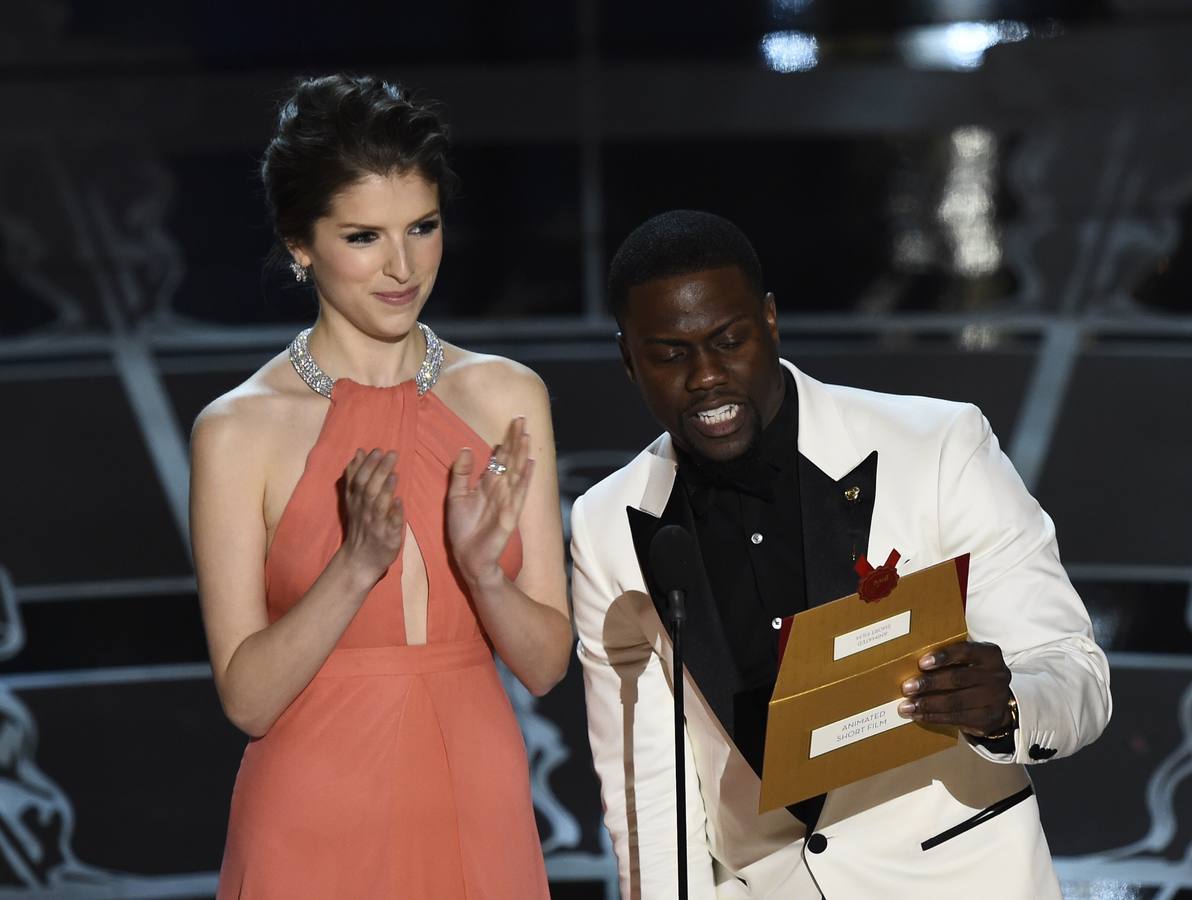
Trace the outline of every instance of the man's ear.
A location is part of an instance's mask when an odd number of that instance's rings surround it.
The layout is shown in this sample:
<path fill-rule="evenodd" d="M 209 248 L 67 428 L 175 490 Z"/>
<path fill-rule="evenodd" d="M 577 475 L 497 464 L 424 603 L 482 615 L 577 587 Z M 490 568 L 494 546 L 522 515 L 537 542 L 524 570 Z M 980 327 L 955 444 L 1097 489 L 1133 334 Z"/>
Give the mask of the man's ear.
<path fill-rule="evenodd" d="M 620 353 L 623 366 L 628 378 L 632 383 L 636 384 L 636 377 L 628 347 L 623 332 L 619 331 L 616 336 L 618 348 Z"/>
<path fill-rule="evenodd" d="M 767 292 L 763 300 L 763 317 L 776 347 L 779 343 L 779 333 L 777 321 L 775 295 L 771 292 Z"/>

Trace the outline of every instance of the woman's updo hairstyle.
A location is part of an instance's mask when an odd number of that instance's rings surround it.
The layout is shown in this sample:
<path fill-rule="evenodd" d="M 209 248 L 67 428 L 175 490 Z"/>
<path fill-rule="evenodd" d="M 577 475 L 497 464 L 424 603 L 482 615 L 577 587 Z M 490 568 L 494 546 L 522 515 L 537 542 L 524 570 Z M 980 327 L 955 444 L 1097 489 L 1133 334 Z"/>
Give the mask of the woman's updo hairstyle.
<path fill-rule="evenodd" d="M 457 187 L 458 180 L 447 161 L 449 144 L 446 126 L 432 106 L 412 100 L 402 88 L 374 77 L 337 74 L 297 81 L 292 96 L 281 106 L 276 133 L 265 153 L 261 168 L 267 205 L 280 243 L 310 243 L 315 221 L 329 213 L 332 200 L 340 192 L 369 174 L 385 176 L 415 172 L 438 187 L 440 207 L 445 206 Z"/>

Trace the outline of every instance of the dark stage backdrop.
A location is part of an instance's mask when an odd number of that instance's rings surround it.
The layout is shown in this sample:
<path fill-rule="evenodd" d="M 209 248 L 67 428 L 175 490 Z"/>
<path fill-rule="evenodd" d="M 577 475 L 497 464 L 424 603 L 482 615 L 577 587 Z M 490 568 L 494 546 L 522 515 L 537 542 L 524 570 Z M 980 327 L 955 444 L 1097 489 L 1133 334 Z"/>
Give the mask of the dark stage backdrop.
<path fill-rule="evenodd" d="M 271 240 L 254 175 L 276 103 L 291 75 L 349 69 L 397 77 L 445 101 L 466 191 L 447 215 L 445 263 L 426 318 L 446 340 L 519 359 L 542 374 L 553 399 L 563 506 L 641 449 L 657 432 L 620 369 L 600 285 L 608 256 L 632 226 L 666 207 L 704 207 L 734 218 L 755 240 L 779 308 L 784 354 L 821 380 L 978 403 L 1026 482 L 1057 522 L 1062 554 L 1112 662 L 1115 716 L 1102 740 L 1075 757 L 1032 769 L 1067 898 L 1186 900 L 1192 896 L 1192 332 L 1188 298 L 1192 285 L 1192 16 L 1178 0 L 831 4 L 817 0 L 629 4 L 628 0 L 356 5 L 352 17 L 275 16 L 252 5 L 15 0 L 0 11 L 0 738 L 0 898 L 211 897 L 221 854 L 230 792 L 245 739 L 223 719 L 210 678 L 187 544 L 187 435 L 197 411 L 280 350 L 313 313 L 311 296 L 261 266 Z M 529 751 L 540 829 L 555 897 L 613 899 L 617 891 L 586 740 L 581 678 L 575 663 L 563 684 L 540 700 L 507 679 Z"/>

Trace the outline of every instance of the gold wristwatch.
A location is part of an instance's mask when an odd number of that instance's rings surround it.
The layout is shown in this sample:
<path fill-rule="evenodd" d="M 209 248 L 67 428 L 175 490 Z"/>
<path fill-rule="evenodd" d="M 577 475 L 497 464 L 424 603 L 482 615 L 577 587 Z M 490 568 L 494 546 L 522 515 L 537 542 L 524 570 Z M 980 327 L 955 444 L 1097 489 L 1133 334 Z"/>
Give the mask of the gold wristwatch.
<path fill-rule="evenodd" d="M 996 741 L 1004 739 L 1010 735 L 1017 729 L 1019 724 L 1018 707 L 1016 698 L 1012 694 L 1008 702 L 1008 706 L 1011 720 L 1008 726 L 998 733 L 990 734 L 984 736 L 984 740 L 991 741 Z"/>

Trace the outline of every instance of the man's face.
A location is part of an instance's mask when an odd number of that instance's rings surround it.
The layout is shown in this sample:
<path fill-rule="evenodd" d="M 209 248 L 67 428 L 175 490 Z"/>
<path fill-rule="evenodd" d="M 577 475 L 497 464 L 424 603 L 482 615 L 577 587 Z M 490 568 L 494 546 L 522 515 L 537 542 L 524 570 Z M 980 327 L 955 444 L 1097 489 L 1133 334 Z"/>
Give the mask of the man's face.
<path fill-rule="evenodd" d="M 762 429 L 774 417 L 783 399 L 783 383 L 777 350 L 778 336 L 774 298 L 768 293 L 763 300 L 754 293 L 739 268 L 731 266 L 651 281 L 630 289 L 619 345 L 628 375 L 638 387 L 649 410 L 680 447 L 698 457 L 722 463 L 743 456 L 757 443 Z"/>

